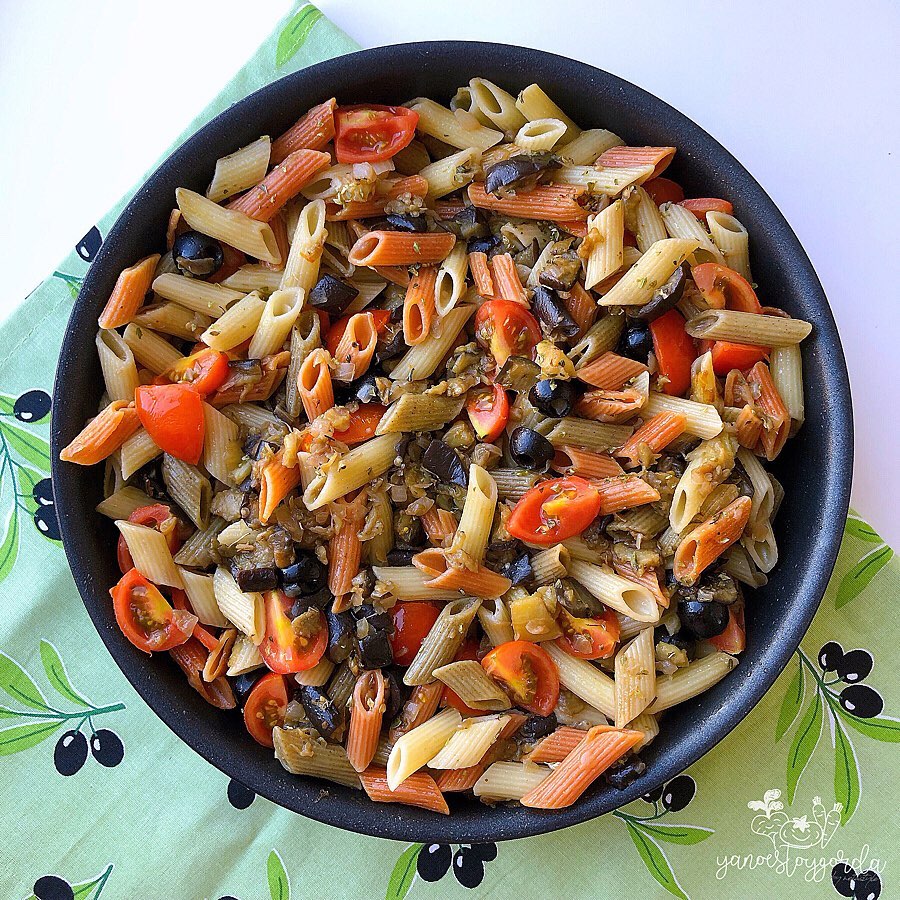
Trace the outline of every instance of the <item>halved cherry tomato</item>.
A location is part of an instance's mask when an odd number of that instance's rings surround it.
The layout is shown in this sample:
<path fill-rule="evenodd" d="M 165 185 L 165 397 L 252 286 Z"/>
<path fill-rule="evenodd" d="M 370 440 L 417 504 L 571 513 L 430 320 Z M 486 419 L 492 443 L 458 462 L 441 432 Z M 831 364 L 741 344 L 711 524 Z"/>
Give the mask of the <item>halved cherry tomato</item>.
<path fill-rule="evenodd" d="M 167 380 L 159 383 L 182 383 L 191 387 L 201 395 L 205 396 L 217 390 L 227 378 L 229 371 L 227 354 L 205 346 L 178 361 L 160 377 Z"/>
<path fill-rule="evenodd" d="M 311 617 L 310 633 L 306 635 L 299 634 L 294 630 L 291 619 L 288 614 L 293 603 L 281 590 L 267 591 L 264 596 L 265 612 L 265 632 L 259 650 L 263 660 L 269 669 L 280 674 L 288 674 L 308 670 L 317 664 L 326 650 L 328 638 L 327 622 L 318 610 L 310 609 L 317 614 L 315 618 Z"/>
<path fill-rule="evenodd" d="M 554 544 L 579 534 L 587 528 L 598 514 L 601 506 L 601 497 L 597 489 L 586 480 L 578 476 L 568 476 L 545 481 L 527 491 L 515 506 L 507 522 L 507 531 L 511 536 L 527 542 L 543 545 Z"/>
<path fill-rule="evenodd" d="M 422 602 L 398 602 L 391 610 L 393 622 L 393 632 L 390 638 L 394 663 L 403 666 L 410 665 L 429 631 L 437 619 L 441 608 L 433 603 L 424 601 Z"/>
<path fill-rule="evenodd" d="M 722 212 L 729 215 L 733 214 L 733 205 L 728 201 L 717 198 L 693 198 L 679 201 L 679 204 L 690 211 L 706 225 L 706 213 L 713 211 Z"/>
<path fill-rule="evenodd" d="M 155 585 L 134 568 L 124 575 L 110 591 L 113 601 L 115 618 L 124 635 L 134 646 L 147 653 L 168 650 L 186 642 L 191 636 L 197 617 L 187 611 L 173 609 Z"/>
<path fill-rule="evenodd" d="M 181 460 L 196 465 L 202 456 L 205 428 L 203 402 L 199 393 L 182 384 L 138 386 L 135 393 L 136 407 L 140 421 L 155 443 L 165 452 Z"/>
<path fill-rule="evenodd" d="M 562 608 L 558 622 L 563 632 L 562 636 L 556 639 L 557 645 L 571 655 L 583 659 L 591 660 L 613 656 L 617 644 L 620 639 L 620 623 L 615 613 L 607 609 L 598 617 L 580 618 L 573 616 Z"/>
<path fill-rule="evenodd" d="M 401 106 L 367 105 L 363 104 L 336 108 L 335 113 L 335 150 L 339 163 L 376 162 L 389 159 L 412 141 L 418 121 L 418 112 Z"/>
<path fill-rule="evenodd" d="M 734 270 L 716 263 L 705 263 L 692 267 L 691 275 L 700 293 L 711 307 L 720 309 L 724 308 L 743 312 L 761 314 L 762 308 L 751 284 Z"/>
<path fill-rule="evenodd" d="M 331 324 L 326 333 L 325 344 L 327 350 L 333 357 L 345 332 L 351 316 L 347 315 L 341 317 Z M 373 315 L 373 322 L 376 332 L 380 335 L 390 321 L 391 314 L 390 310 L 373 309 L 364 311 Z"/>
<path fill-rule="evenodd" d="M 649 326 L 660 377 L 660 385 L 663 392 L 673 396 L 681 396 L 690 388 L 691 378 L 691 366 L 697 355 L 697 351 L 693 340 L 685 331 L 685 319 L 678 310 L 673 309 L 651 322 Z"/>
<path fill-rule="evenodd" d="M 667 202 L 678 203 L 684 200 L 684 192 L 680 185 L 670 179 L 663 177 L 657 177 L 646 182 L 642 185 L 657 206 Z"/>
<path fill-rule="evenodd" d="M 285 713 L 289 700 L 285 679 L 283 675 L 272 672 L 261 677 L 252 688 L 244 706 L 243 715 L 248 733 L 260 744 L 271 749 L 274 745 L 272 733 L 274 728 L 283 726 Z"/>
<path fill-rule="evenodd" d="M 449 687 L 445 687 L 442 694 L 441 701 L 441 707 L 450 706 L 458 711 L 463 716 L 481 716 L 486 714 L 486 710 L 479 710 L 468 706 L 459 696 L 456 692 Z M 456 654 L 453 661 L 476 660 L 479 647 L 478 642 L 472 639 L 467 639 Z"/>
<path fill-rule="evenodd" d="M 707 639 L 708 642 L 718 650 L 733 654 L 742 653 L 746 645 L 746 638 L 744 616 L 744 606 L 742 601 L 729 606 L 729 623 L 721 634 Z"/>
<path fill-rule="evenodd" d="M 487 301 L 479 308 L 475 318 L 475 334 L 477 342 L 492 354 L 498 369 L 513 355 L 530 357 L 533 349 L 542 339 L 540 325 L 533 315 L 520 304 L 504 300 Z"/>
<path fill-rule="evenodd" d="M 355 413 L 351 413 L 351 423 L 348 428 L 334 433 L 333 438 L 348 445 L 354 445 L 362 442 L 374 436 L 378 425 L 386 410 L 385 406 L 375 403 L 362 403 Z"/>
<path fill-rule="evenodd" d="M 128 521 L 142 526 L 154 528 L 165 536 L 169 550 L 174 554 L 179 549 L 181 542 L 177 533 L 178 520 L 166 504 L 154 504 L 141 507 L 133 511 L 128 517 Z M 117 560 L 121 571 L 124 575 L 134 567 L 134 563 L 123 535 L 120 534 L 117 545 Z"/>
<path fill-rule="evenodd" d="M 743 344 L 719 340 L 711 341 L 712 364 L 715 374 L 724 377 L 733 369 L 745 371 L 768 356 L 769 348 L 756 345 Z"/>
<path fill-rule="evenodd" d="M 489 652 L 482 662 L 487 673 L 501 684 L 515 705 L 535 714 L 545 716 L 552 712 L 558 702 L 560 687 L 557 667 L 547 652 L 537 644 L 525 641 L 512 641 L 500 645 Z"/>
<path fill-rule="evenodd" d="M 466 409 L 472 425 L 479 438 L 484 442 L 491 443 L 497 439 L 506 427 L 509 417 L 509 403 L 505 388 L 495 383 L 492 387 L 485 387 L 472 392 L 467 400 Z"/>

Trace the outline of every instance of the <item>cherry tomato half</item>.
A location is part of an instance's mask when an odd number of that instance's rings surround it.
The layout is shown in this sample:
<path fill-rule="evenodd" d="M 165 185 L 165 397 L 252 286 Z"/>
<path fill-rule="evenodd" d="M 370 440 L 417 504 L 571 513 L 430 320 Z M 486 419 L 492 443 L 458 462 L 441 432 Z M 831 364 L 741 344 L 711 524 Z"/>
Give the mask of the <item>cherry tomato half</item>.
<path fill-rule="evenodd" d="M 485 387 L 471 393 L 467 399 L 466 408 L 469 418 L 474 429 L 480 439 L 485 442 L 492 443 L 501 435 L 508 422 L 510 408 L 505 388 L 495 383 L 492 387 Z"/>
<path fill-rule="evenodd" d="M 247 732 L 260 744 L 271 749 L 274 745 L 272 733 L 274 728 L 283 725 L 286 709 L 289 699 L 285 679 L 283 675 L 272 672 L 265 675 L 256 682 L 247 698 L 243 712 Z"/>
<path fill-rule="evenodd" d="M 599 617 L 585 618 L 574 617 L 563 608 L 558 622 L 563 632 L 562 636 L 556 639 L 556 644 L 572 656 L 589 660 L 612 657 L 615 651 L 616 645 L 620 638 L 620 623 L 614 612 L 606 609 Z"/>
<path fill-rule="evenodd" d="M 335 151 L 339 163 L 376 162 L 389 159 L 412 141 L 418 121 L 418 113 L 403 106 L 365 105 L 338 107 L 335 111 Z"/>
<path fill-rule="evenodd" d="M 393 632 L 390 638 L 394 662 L 402 666 L 410 665 L 429 631 L 438 617 L 440 610 L 439 606 L 430 602 L 399 602 L 390 610 L 393 621 Z"/>
<path fill-rule="evenodd" d="M 347 315 L 339 318 L 328 328 L 325 339 L 325 346 L 329 353 L 334 356 L 341 339 L 345 332 L 351 316 Z M 391 315 L 391 310 L 373 309 L 364 311 L 371 314 L 376 332 L 381 335 L 389 322 Z"/>
<path fill-rule="evenodd" d="M 383 405 L 375 403 L 362 403 L 356 412 L 352 413 L 350 426 L 342 431 L 334 432 L 333 438 L 348 445 L 354 445 L 369 439 L 374 436 L 378 425 L 386 410 Z"/>
<path fill-rule="evenodd" d="M 681 396 L 688 391 L 691 381 L 691 366 L 697 355 L 697 351 L 693 340 L 685 329 L 685 319 L 677 309 L 672 309 L 649 324 L 660 377 L 660 385 L 663 392 L 672 396 Z"/>
<path fill-rule="evenodd" d="M 527 491 L 515 506 L 507 522 L 507 530 L 510 535 L 521 540 L 542 545 L 554 544 L 579 534 L 587 528 L 598 514 L 601 506 L 601 498 L 597 489 L 586 480 L 578 476 L 568 476 L 545 481 Z"/>
<path fill-rule="evenodd" d="M 201 347 L 190 355 L 181 359 L 161 376 L 165 382 L 186 384 L 204 396 L 214 392 L 223 384 L 229 373 L 227 354 L 207 347 Z"/>
<path fill-rule="evenodd" d="M 715 374 L 725 378 L 732 369 L 745 371 L 751 368 L 758 362 L 763 360 L 768 356 L 769 348 L 760 346 L 718 340 L 709 342 L 712 355 L 712 363 Z"/>
<path fill-rule="evenodd" d="M 701 294 L 711 307 L 720 309 L 725 308 L 742 312 L 762 314 L 762 308 L 753 288 L 745 278 L 735 271 L 725 266 L 715 263 L 705 263 L 692 267 L 691 276 Z"/>
<path fill-rule="evenodd" d="M 654 203 L 658 206 L 666 202 L 679 203 L 684 200 L 684 192 L 680 185 L 670 179 L 663 177 L 657 177 L 644 183 L 643 187 L 653 200 Z"/>
<path fill-rule="evenodd" d="M 147 653 L 168 650 L 186 642 L 191 636 L 197 617 L 187 611 L 173 609 L 157 587 L 135 569 L 130 569 L 110 591 L 117 623 L 125 636 L 134 646 Z"/>
<path fill-rule="evenodd" d="M 543 339 L 539 323 L 531 313 L 520 304 L 504 300 L 494 300 L 483 303 L 475 316 L 475 334 L 477 342 L 492 354 L 499 370 L 511 355 L 530 357 L 533 349 Z"/>
<path fill-rule="evenodd" d="M 172 513 L 170 507 L 164 504 L 154 504 L 141 507 L 133 511 L 128 517 L 128 521 L 142 526 L 154 528 L 165 536 L 169 550 L 174 554 L 179 549 L 181 542 L 177 533 L 178 520 Z M 117 560 L 121 571 L 124 575 L 134 567 L 134 563 L 123 535 L 120 534 L 117 545 Z"/>
<path fill-rule="evenodd" d="M 500 645 L 487 654 L 482 663 L 487 673 L 501 684 L 515 705 L 535 714 L 545 716 L 552 712 L 558 702 L 560 686 L 558 672 L 555 664 L 547 652 L 537 644 L 525 641 L 511 641 Z"/>
<path fill-rule="evenodd" d="M 181 460 L 196 465 L 202 456 L 205 430 L 203 402 L 198 392 L 182 384 L 138 386 L 135 393 L 136 408 L 141 423 L 155 443 L 165 452 Z"/>
<path fill-rule="evenodd" d="M 441 706 L 445 707 L 449 706 L 455 709 L 463 716 L 481 716 L 486 714 L 486 710 L 479 710 L 468 706 L 459 696 L 456 692 L 449 687 L 445 687 L 442 693 Z M 467 639 L 454 657 L 454 662 L 466 660 L 477 660 L 478 656 L 479 643 L 473 639 Z"/>
<path fill-rule="evenodd" d="M 326 621 L 319 611 L 312 608 L 308 629 L 308 634 L 296 633 L 289 615 L 292 602 L 281 590 L 267 591 L 264 596 L 265 612 L 265 632 L 259 650 L 263 660 L 269 669 L 280 674 L 288 674 L 308 670 L 317 664 L 326 650 L 328 639 L 328 630 Z"/>
<path fill-rule="evenodd" d="M 706 225 L 706 213 L 713 211 L 722 212 L 729 215 L 733 214 L 733 205 L 728 201 L 717 198 L 694 198 L 680 201 L 679 204 L 690 211 Z"/>

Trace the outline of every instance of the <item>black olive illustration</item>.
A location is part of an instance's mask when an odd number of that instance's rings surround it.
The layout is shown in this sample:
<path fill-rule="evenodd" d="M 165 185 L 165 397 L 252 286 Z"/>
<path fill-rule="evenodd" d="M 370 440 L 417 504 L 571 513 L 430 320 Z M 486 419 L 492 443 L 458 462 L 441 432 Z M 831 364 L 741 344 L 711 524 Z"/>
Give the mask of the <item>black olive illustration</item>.
<path fill-rule="evenodd" d="M 668 811 L 677 812 L 685 808 L 692 800 L 696 792 L 696 785 L 692 777 L 682 774 L 667 783 L 662 794 L 662 804 Z"/>
<path fill-rule="evenodd" d="M 255 792 L 245 785 L 232 778 L 229 782 L 227 792 L 228 800 L 233 807 L 239 810 L 243 810 L 249 807 L 252 803 L 256 796 Z"/>
<path fill-rule="evenodd" d="M 649 803 L 656 803 L 662 796 L 665 785 L 661 785 L 641 796 L 641 799 Z"/>
<path fill-rule="evenodd" d="M 78 256 L 87 262 L 93 261 L 103 242 L 102 235 L 97 227 L 93 226 L 76 245 L 75 249 Z"/>
<path fill-rule="evenodd" d="M 40 878 L 34 883 L 32 891 L 37 900 L 73 900 L 74 896 L 74 892 L 71 886 L 63 879 L 54 875 L 47 875 Z"/>
<path fill-rule="evenodd" d="M 855 900 L 877 900 L 881 893 L 882 885 L 879 875 L 875 872 L 870 870 L 866 870 L 856 875 L 853 896 Z"/>
<path fill-rule="evenodd" d="M 823 645 L 820 649 L 818 657 L 818 661 L 821 668 L 825 671 L 835 670 L 837 666 L 841 661 L 843 657 L 843 649 L 839 643 L 831 641 Z"/>
<path fill-rule="evenodd" d="M 458 882 L 463 886 L 471 889 L 480 885 L 484 877 L 484 863 L 470 847 L 462 846 L 455 852 L 453 859 L 453 871 Z"/>
<path fill-rule="evenodd" d="M 471 845 L 471 852 L 478 858 L 485 862 L 493 861 L 497 856 L 497 847 L 496 843 L 490 842 Z"/>
<path fill-rule="evenodd" d="M 841 896 L 848 897 L 852 897 L 854 892 L 856 873 L 852 867 L 845 863 L 838 863 L 833 867 L 831 875 L 834 888 Z"/>
<path fill-rule="evenodd" d="M 54 764 L 58 772 L 64 776 L 71 776 L 78 772 L 85 763 L 88 753 L 88 744 L 84 735 L 79 730 L 71 730 L 66 732 L 59 738 L 54 751 Z"/>
<path fill-rule="evenodd" d="M 53 506 L 54 500 L 51 478 L 43 478 L 34 485 L 32 492 L 32 496 L 37 503 L 42 506 Z"/>
<path fill-rule="evenodd" d="M 862 682 L 871 673 L 874 663 L 873 656 L 865 649 L 855 649 L 845 653 L 835 669 L 837 675 L 844 681 L 850 683 Z"/>
<path fill-rule="evenodd" d="M 419 853 L 417 860 L 417 873 L 422 880 L 428 882 L 435 882 L 441 879 L 449 870 L 452 859 L 452 853 L 449 845 L 436 843 L 424 846 Z"/>
<path fill-rule="evenodd" d="M 90 743 L 91 752 L 96 760 L 105 767 L 111 768 L 116 766 L 121 762 L 124 755 L 124 748 L 122 742 L 116 733 L 108 729 L 99 729 L 91 736 Z"/>
<path fill-rule="evenodd" d="M 30 423 L 39 422 L 45 418 L 51 409 L 51 399 L 49 394 L 42 390 L 36 389 L 27 392 L 18 397 L 14 404 L 14 415 L 20 421 Z"/>
<path fill-rule="evenodd" d="M 33 518 L 36 527 L 43 535 L 52 540 L 60 540 L 61 534 L 57 514 L 53 505 L 46 505 L 38 508 L 35 513 Z"/>
<path fill-rule="evenodd" d="M 851 685 L 842 691 L 839 698 L 840 705 L 848 712 L 862 718 L 872 718 L 877 716 L 882 712 L 884 704 L 881 695 L 873 689 L 865 685 Z"/>

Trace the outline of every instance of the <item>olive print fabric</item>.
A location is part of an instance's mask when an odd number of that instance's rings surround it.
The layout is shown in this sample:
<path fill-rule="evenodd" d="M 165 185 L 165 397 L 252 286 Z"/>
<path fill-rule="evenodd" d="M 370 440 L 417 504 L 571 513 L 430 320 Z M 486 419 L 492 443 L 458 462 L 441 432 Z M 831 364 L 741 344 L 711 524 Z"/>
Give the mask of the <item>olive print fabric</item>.
<path fill-rule="evenodd" d="M 49 425 L 57 399 L 50 396 L 59 344 L 83 276 L 126 199 L 122 199 L 0 328 L 0 804 L 0 897 L 87 900 L 122 898 L 351 898 L 434 900 L 455 897 L 610 897 L 625 889 L 642 897 L 742 898 L 771 897 L 873 899 L 897 894 L 900 878 L 897 838 L 900 681 L 896 672 L 896 610 L 900 596 L 900 569 L 891 550 L 863 520 L 852 516 L 829 591 L 801 648 L 760 705 L 729 737 L 697 764 L 653 794 L 599 820 L 547 836 L 493 845 L 401 844 L 344 833 L 280 809 L 217 771 L 178 741 L 141 701 L 109 657 L 80 602 L 61 549 L 49 472 Z M 309 5 L 295 8 L 229 85 L 185 131 L 187 136 L 230 103 L 277 77 L 356 47 L 315 8 Z"/>

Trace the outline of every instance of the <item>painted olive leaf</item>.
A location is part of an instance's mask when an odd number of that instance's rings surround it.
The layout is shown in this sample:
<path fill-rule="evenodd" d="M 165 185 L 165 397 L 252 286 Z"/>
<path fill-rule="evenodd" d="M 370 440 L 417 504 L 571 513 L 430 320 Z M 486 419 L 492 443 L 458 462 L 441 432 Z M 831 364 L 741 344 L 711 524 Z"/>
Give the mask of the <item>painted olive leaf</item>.
<path fill-rule="evenodd" d="M 681 900 L 688 900 L 687 896 L 678 883 L 665 855 L 659 846 L 632 822 L 626 820 L 626 826 L 640 857 L 653 878 L 668 892 Z"/>
<path fill-rule="evenodd" d="M 886 544 L 871 551 L 862 558 L 842 579 L 838 589 L 835 604 L 835 609 L 841 609 L 861 594 L 885 565 L 889 562 L 893 555 L 893 550 Z"/>
<path fill-rule="evenodd" d="M 415 878 L 418 855 L 424 845 L 418 842 L 408 847 L 398 859 L 391 874 L 386 893 L 386 900 L 404 900 Z"/>
<path fill-rule="evenodd" d="M 0 730 L 0 756 L 10 755 L 30 748 L 40 743 L 62 725 L 62 721 L 47 721 L 33 722 Z"/>
<path fill-rule="evenodd" d="M 38 502 L 34 500 L 33 493 L 34 487 L 46 476 L 23 465 L 17 466 L 17 479 L 19 486 L 21 500 L 30 514 L 34 514 L 38 506 Z"/>
<path fill-rule="evenodd" d="M 19 547 L 19 525 L 16 506 L 12 506 L 3 539 L 0 545 L 0 581 L 4 580 L 10 573 L 16 561 Z"/>
<path fill-rule="evenodd" d="M 49 682 L 58 693 L 66 699 L 75 704 L 87 708 L 91 708 L 91 704 L 82 697 L 72 686 L 63 662 L 55 646 L 49 642 L 42 639 L 40 643 L 40 654 L 43 666 Z"/>
<path fill-rule="evenodd" d="M 873 717 L 866 719 L 853 715 L 839 706 L 835 706 L 836 711 L 841 717 L 844 722 L 860 733 L 868 737 L 882 742 L 893 743 L 900 743 L 900 720 L 884 716 Z"/>
<path fill-rule="evenodd" d="M 712 829 L 696 826 L 665 824 L 643 822 L 639 824 L 640 829 L 654 839 L 669 843 L 685 845 L 691 845 L 699 843 L 707 839 L 714 833 Z"/>
<path fill-rule="evenodd" d="M 313 5 L 307 4 L 296 13 L 281 31 L 278 39 L 276 51 L 276 66 L 280 67 L 298 52 L 308 38 L 313 27 L 322 17 L 322 13 Z"/>
<path fill-rule="evenodd" d="M 848 516 L 845 527 L 845 534 L 852 536 L 867 542 L 878 543 L 882 542 L 881 538 L 867 522 Z"/>
<path fill-rule="evenodd" d="M 6 423 L 0 423 L 0 427 L 11 448 L 24 459 L 45 473 L 49 472 L 50 462 L 50 448 L 46 440 Z"/>
<path fill-rule="evenodd" d="M 796 731 L 789 751 L 787 763 L 787 802 L 792 803 L 799 780 L 810 759 L 821 734 L 823 719 L 823 707 L 820 695 L 816 692 L 812 701 L 804 714 Z"/>
<path fill-rule="evenodd" d="M 289 879 L 280 856 L 277 851 L 273 849 L 268 856 L 267 865 L 267 876 L 271 900 L 289 900 L 290 894 L 290 888 Z"/>
<path fill-rule="evenodd" d="M 14 410 L 15 398 L 0 394 L 0 414 L 12 414 Z"/>
<path fill-rule="evenodd" d="M 835 743 L 835 773 L 834 777 L 835 801 L 842 804 L 841 819 L 841 825 L 845 825 L 852 816 L 858 804 L 861 793 L 860 777 L 858 764 L 853 746 L 845 734 L 838 718 L 834 715 Z"/>
<path fill-rule="evenodd" d="M 776 742 L 781 740 L 795 720 L 801 709 L 803 703 L 805 683 L 803 666 L 798 662 L 795 673 L 790 682 L 781 706 L 776 727 Z"/>
<path fill-rule="evenodd" d="M 7 718 L 17 718 L 21 716 L 21 712 L 4 706 L 0 706 L 0 719 Z"/>
<path fill-rule="evenodd" d="M 51 711 L 42 693 L 37 685 L 23 668 L 10 657 L 0 650 L 0 688 L 11 697 L 26 706 L 44 712 Z"/>

